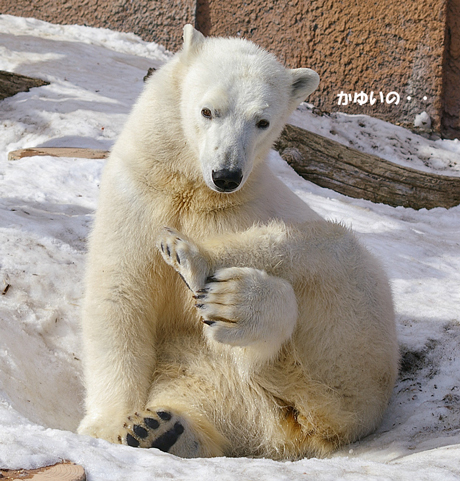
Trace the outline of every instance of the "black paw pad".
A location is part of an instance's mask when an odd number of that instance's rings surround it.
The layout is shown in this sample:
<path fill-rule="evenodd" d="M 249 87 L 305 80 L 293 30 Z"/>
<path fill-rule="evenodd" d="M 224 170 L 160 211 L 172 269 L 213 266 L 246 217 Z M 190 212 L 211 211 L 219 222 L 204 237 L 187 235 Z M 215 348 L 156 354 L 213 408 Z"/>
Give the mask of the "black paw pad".
<path fill-rule="evenodd" d="M 127 418 L 130 422 L 124 424 L 124 428 L 128 431 L 124 437 L 124 443 L 132 447 L 150 448 L 151 447 L 159 449 L 167 453 L 185 431 L 184 424 L 172 413 L 167 410 L 162 409 L 155 411 L 147 409 L 145 413 L 135 413 Z M 120 435 L 120 443 L 123 439 Z"/>
<path fill-rule="evenodd" d="M 174 426 L 174 428 L 175 432 L 179 435 L 183 433 L 185 429 L 181 423 L 180 422 L 176 422 Z"/>
<path fill-rule="evenodd" d="M 130 434 L 128 432 L 126 439 L 128 445 L 132 447 L 139 447 L 139 441 Z"/>
<path fill-rule="evenodd" d="M 170 413 L 166 411 L 158 411 L 157 413 L 158 417 L 164 421 L 168 421 L 170 420 L 172 416 L 171 413 Z"/>
<path fill-rule="evenodd" d="M 147 437 L 148 436 L 148 432 L 146 429 L 139 425 L 134 425 L 133 430 L 137 437 L 142 438 L 142 439 Z"/>
<path fill-rule="evenodd" d="M 146 426 L 154 430 L 158 429 L 160 425 L 160 424 L 156 419 L 150 418 L 144 418 L 144 422 Z"/>
<path fill-rule="evenodd" d="M 155 440 L 153 442 L 151 446 L 152 448 L 156 448 L 164 452 L 168 452 L 171 447 L 176 443 L 180 435 L 184 432 L 184 428 L 180 422 L 176 422 L 173 428 L 167 431 L 160 436 Z"/>

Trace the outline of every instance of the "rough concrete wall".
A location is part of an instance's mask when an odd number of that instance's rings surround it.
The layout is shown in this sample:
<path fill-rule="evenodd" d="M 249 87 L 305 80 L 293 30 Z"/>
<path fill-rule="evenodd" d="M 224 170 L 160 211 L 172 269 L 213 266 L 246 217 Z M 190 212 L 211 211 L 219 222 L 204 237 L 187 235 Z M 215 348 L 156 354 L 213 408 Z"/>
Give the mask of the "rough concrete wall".
<path fill-rule="evenodd" d="M 317 70 L 321 77 L 320 88 L 308 99 L 324 111 L 341 111 L 357 114 L 364 113 L 399 123 L 412 123 L 416 114 L 427 110 L 437 130 L 441 125 L 452 135 L 460 135 L 460 0 L 412 0 L 404 3 L 393 0 L 363 1 L 349 0 L 176 0 L 35 0 L 0 0 L 0 12 L 43 19 L 55 23 L 80 24 L 136 33 L 146 40 L 157 41 L 173 52 L 180 48 L 183 24 L 191 23 L 207 35 L 224 35 L 245 37 L 272 51 L 289 67 L 307 66 Z M 399 105 L 386 103 L 389 92 L 396 92 L 400 98 Z M 337 97 L 342 92 L 353 96 L 345 106 L 345 97 Z M 354 95 L 363 92 L 354 103 Z M 372 106 L 370 97 L 372 91 L 374 96 Z"/>
<path fill-rule="evenodd" d="M 349 113 L 364 113 L 399 122 L 412 122 L 416 113 L 426 110 L 433 118 L 436 126 L 440 126 L 442 82 L 442 63 L 444 43 L 445 15 L 445 0 L 425 0 L 402 2 L 387 0 L 368 2 L 353 0 L 338 1 L 334 0 L 289 1 L 275 0 L 263 2 L 212 0 L 198 0 L 197 25 L 205 34 L 241 36 L 252 40 L 269 49 L 290 67 L 308 66 L 316 70 L 322 78 L 319 90 L 309 98 L 315 105 L 326 111 L 343 111 Z M 362 91 L 369 96 L 373 90 L 376 101 L 371 107 L 369 100 L 366 104 L 353 103 L 354 94 Z M 398 105 L 385 103 L 387 94 L 394 91 L 401 97 Z M 341 97 L 342 105 L 338 105 L 339 93 L 352 93 L 352 102 L 344 106 L 345 98 Z M 381 104 L 380 92 L 385 96 Z"/>
<path fill-rule="evenodd" d="M 183 25 L 187 23 L 195 24 L 195 0 L 33 0 L 0 0 L 0 12 L 18 16 L 38 18 L 49 22 L 70 25 L 75 24 L 112 29 L 117 31 L 132 32 L 140 36 L 145 40 L 159 43 L 172 51 L 176 50 L 181 43 Z"/>

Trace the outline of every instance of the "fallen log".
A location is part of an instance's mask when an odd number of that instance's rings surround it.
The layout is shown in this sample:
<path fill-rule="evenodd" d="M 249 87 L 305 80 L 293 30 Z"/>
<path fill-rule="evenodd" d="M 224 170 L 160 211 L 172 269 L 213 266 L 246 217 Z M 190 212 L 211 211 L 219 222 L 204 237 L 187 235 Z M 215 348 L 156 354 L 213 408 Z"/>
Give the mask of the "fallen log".
<path fill-rule="evenodd" d="M 328 188 L 350 197 L 364 199 L 393 206 L 402 206 L 416 209 L 440 207 L 449 208 L 460 204 L 460 178 L 428 173 L 395 164 L 371 154 L 364 153 L 338 143 L 322 136 L 288 124 L 274 146 L 284 160 L 302 177 L 320 186 Z"/>
<path fill-rule="evenodd" d="M 449 208 L 460 204 L 460 178 L 428 173 L 395 164 L 371 154 L 364 153 L 343 145 L 319 135 L 288 124 L 274 146 L 281 156 L 302 177 L 320 186 L 328 188 L 350 197 L 366 199 L 376 203 L 383 203 L 393 206 L 402 206 L 416 209 L 440 207 Z M 59 157 L 69 157 L 95 159 L 105 159 L 109 156 L 109 151 L 80 148 L 66 148 L 39 147 L 16 150 L 8 154 L 8 160 L 17 160 L 25 157 L 49 155 Z"/>
<path fill-rule="evenodd" d="M 95 159 L 104 159 L 108 157 L 109 151 L 95 149 L 64 147 L 37 147 L 35 148 L 28 148 L 12 151 L 8 153 L 8 160 L 18 160 L 25 157 L 41 156 L 64 157 Z"/>
<path fill-rule="evenodd" d="M 23 75 L 13 73 L 4 71 L 0 71 L 0 100 L 10 97 L 20 92 L 25 92 L 29 91 L 32 87 L 39 87 L 45 85 L 49 85 L 49 82 L 40 79 L 28 77 Z"/>

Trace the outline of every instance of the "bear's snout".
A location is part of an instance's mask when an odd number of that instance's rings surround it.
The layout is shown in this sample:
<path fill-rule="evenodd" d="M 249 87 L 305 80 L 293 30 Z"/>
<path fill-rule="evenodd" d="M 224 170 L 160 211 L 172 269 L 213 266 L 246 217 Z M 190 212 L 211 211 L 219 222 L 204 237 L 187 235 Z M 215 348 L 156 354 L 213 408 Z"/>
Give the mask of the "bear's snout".
<path fill-rule="evenodd" d="M 240 185 L 243 178 L 243 174 L 240 169 L 232 170 L 227 169 L 223 169 L 218 171 L 212 171 L 212 180 L 216 188 L 220 192 L 224 192 L 229 193 L 235 191 Z"/>

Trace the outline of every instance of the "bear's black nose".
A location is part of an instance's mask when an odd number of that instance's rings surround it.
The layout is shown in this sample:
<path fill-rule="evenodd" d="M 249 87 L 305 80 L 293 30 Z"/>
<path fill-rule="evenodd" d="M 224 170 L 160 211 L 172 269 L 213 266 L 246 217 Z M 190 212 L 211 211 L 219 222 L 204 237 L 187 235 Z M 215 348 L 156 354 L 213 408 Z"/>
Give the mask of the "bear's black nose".
<path fill-rule="evenodd" d="M 220 192 L 232 192 L 237 189 L 241 182 L 243 177 L 242 170 L 234 170 L 224 169 L 219 171 L 212 171 L 212 179 L 214 184 Z"/>

